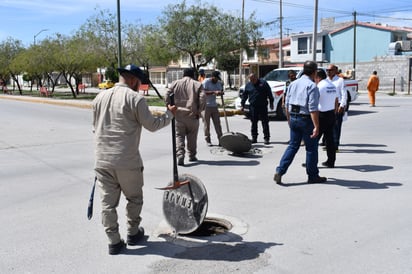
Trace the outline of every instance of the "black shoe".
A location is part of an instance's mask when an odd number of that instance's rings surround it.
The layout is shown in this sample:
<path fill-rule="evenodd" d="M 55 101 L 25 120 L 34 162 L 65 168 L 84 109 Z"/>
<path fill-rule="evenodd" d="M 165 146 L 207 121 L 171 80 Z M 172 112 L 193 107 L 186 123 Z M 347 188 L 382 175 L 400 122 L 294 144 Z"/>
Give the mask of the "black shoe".
<path fill-rule="evenodd" d="M 198 160 L 196 156 L 192 156 L 194 157 L 190 157 L 189 160 L 191 162 L 199 161 Z"/>
<path fill-rule="evenodd" d="M 131 246 L 138 245 L 139 242 L 143 239 L 144 235 L 144 231 L 143 227 L 139 227 L 138 230 L 137 234 L 133 235 L 128 235 L 127 238 L 127 244 Z"/>
<path fill-rule="evenodd" d="M 327 181 L 327 178 L 326 177 L 322 177 L 318 176 L 317 178 L 312 179 L 308 179 L 307 183 L 309 184 L 322 183 Z"/>
<path fill-rule="evenodd" d="M 265 140 L 264 138 L 264 143 L 265 145 L 269 145 L 270 143 L 270 141 L 267 137 Z"/>
<path fill-rule="evenodd" d="M 250 141 L 253 143 L 257 143 L 257 139 L 255 138 L 254 138 Z"/>
<path fill-rule="evenodd" d="M 211 147 L 212 145 L 212 143 L 211 142 L 207 142 L 207 146 Z"/>
<path fill-rule="evenodd" d="M 120 240 L 120 242 L 116 244 L 109 244 L 108 246 L 109 254 L 112 255 L 118 255 L 126 246 L 126 245 L 123 240 Z"/>
<path fill-rule="evenodd" d="M 282 175 L 278 174 L 280 173 L 275 173 L 274 176 L 274 178 L 273 178 L 277 185 L 278 184 L 282 184 L 281 177 L 282 179 Z"/>
<path fill-rule="evenodd" d="M 184 166 L 184 158 L 178 158 L 178 163 L 176 163 L 180 166 Z"/>
<path fill-rule="evenodd" d="M 331 164 L 327 161 L 323 162 L 322 161 L 322 166 L 329 168 L 334 168 L 334 164 Z"/>

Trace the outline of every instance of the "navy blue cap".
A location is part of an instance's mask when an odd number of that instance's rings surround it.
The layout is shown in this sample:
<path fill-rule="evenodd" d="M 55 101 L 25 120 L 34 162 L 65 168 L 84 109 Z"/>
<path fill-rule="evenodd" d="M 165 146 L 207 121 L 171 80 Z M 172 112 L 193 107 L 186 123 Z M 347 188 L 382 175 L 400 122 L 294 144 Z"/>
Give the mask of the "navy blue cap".
<path fill-rule="evenodd" d="M 144 84 L 149 84 L 149 80 L 146 74 L 140 68 L 133 64 L 130 64 L 123 68 L 118 68 L 117 71 L 121 74 L 126 72 L 131 74 L 140 79 L 141 83 Z"/>

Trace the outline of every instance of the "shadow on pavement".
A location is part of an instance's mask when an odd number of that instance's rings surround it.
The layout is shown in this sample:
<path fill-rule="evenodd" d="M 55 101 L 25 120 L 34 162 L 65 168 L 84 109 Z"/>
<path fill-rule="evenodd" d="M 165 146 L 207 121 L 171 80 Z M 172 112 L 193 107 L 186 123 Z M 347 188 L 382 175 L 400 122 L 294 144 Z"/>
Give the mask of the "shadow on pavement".
<path fill-rule="evenodd" d="M 346 149 L 339 149 L 339 153 L 358 153 L 375 154 L 389 154 L 396 153 L 395 151 L 391 151 L 375 149 L 348 149 L 344 148 Z"/>
<path fill-rule="evenodd" d="M 403 185 L 400 183 L 377 183 L 369 181 L 355 180 L 345 180 L 333 178 L 328 178 L 328 181 L 323 184 L 336 185 L 337 185 L 349 188 L 350 189 L 389 189 L 390 187 L 401 186 Z"/>
<path fill-rule="evenodd" d="M 341 144 L 339 145 L 340 147 L 345 146 L 361 147 L 387 147 L 387 145 L 383 144 Z"/>
<path fill-rule="evenodd" d="M 393 169 L 393 166 L 389 166 L 371 165 L 354 165 L 350 166 L 335 166 L 335 168 L 351 169 L 354 170 L 361 172 L 368 172 L 383 171 Z M 321 166 L 320 168 L 322 168 Z M 325 166 L 324 168 L 326 168 Z"/>
<path fill-rule="evenodd" d="M 403 185 L 400 183 L 377 183 L 369 181 L 345 180 L 328 177 L 326 182 L 317 184 L 318 185 L 336 185 L 349 188 L 350 189 L 389 189 L 390 187 L 401 186 Z M 309 186 L 315 184 L 310 184 L 306 182 L 302 182 L 300 183 L 285 183 L 279 184 L 280 186 L 287 187 L 300 186 L 305 185 Z"/>
<path fill-rule="evenodd" d="M 196 162 L 191 162 L 187 164 L 185 164 L 185 167 L 188 167 L 200 165 L 223 166 L 256 166 L 260 164 L 260 162 L 255 160 L 243 161 L 220 160 L 213 161 L 207 160 L 199 160 Z"/>
<path fill-rule="evenodd" d="M 136 255 L 140 256 L 145 255 L 158 255 L 175 259 L 190 260 L 199 260 L 222 261 L 237 262 L 256 259 L 270 247 L 280 245 L 284 245 L 279 243 L 251 242 L 226 242 L 228 243 L 220 242 L 207 242 L 203 245 L 189 248 L 162 241 L 160 242 L 150 242 L 144 241 L 140 246 L 130 247 L 122 254 L 129 255 Z"/>
<path fill-rule="evenodd" d="M 350 108 L 349 113 L 349 120 L 351 116 L 356 116 L 360 115 L 369 114 L 376 113 L 376 111 L 372 111 L 360 110 L 351 110 Z"/>

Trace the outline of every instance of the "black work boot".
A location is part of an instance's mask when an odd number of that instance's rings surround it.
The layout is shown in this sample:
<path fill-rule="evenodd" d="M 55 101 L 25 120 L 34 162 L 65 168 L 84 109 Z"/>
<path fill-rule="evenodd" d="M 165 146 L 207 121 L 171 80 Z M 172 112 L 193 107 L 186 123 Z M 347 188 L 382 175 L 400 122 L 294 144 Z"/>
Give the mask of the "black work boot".
<path fill-rule="evenodd" d="M 123 240 L 120 240 L 120 242 L 116 244 L 109 244 L 108 246 L 109 254 L 112 255 L 118 255 L 126 246 L 126 245 Z"/>
<path fill-rule="evenodd" d="M 137 234 L 133 235 L 128 235 L 127 238 L 127 244 L 131 246 L 138 245 L 139 242 L 143 239 L 144 235 L 144 231 L 143 227 L 139 227 L 138 230 Z"/>

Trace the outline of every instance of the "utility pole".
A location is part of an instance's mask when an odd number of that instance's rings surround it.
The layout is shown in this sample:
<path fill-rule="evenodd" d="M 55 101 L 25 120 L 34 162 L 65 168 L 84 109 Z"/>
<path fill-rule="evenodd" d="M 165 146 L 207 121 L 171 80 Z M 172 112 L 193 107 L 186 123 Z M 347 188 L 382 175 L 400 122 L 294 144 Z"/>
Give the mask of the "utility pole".
<path fill-rule="evenodd" d="M 283 43 L 282 38 L 283 40 L 282 30 L 283 26 L 282 21 L 283 17 L 282 16 L 282 0 L 279 1 L 280 6 L 279 4 L 280 11 L 279 12 L 280 16 L 279 18 L 280 32 L 279 45 L 279 63 L 278 67 L 281 68 L 283 67 Z"/>
<path fill-rule="evenodd" d="M 293 29 L 289 28 L 285 28 L 286 32 L 286 36 L 289 37 L 289 32 Z"/>
<path fill-rule="evenodd" d="M 117 0 L 117 19 L 118 37 L 118 68 L 121 68 L 122 66 L 122 58 L 121 41 L 121 27 L 120 10 L 120 0 Z"/>
<path fill-rule="evenodd" d="M 356 79 L 356 34 L 357 22 L 356 15 L 357 17 L 357 13 L 355 10 L 353 13 L 354 18 L 353 29 L 353 78 Z"/>
<path fill-rule="evenodd" d="M 242 70 L 243 68 L 242 64 L 243 62 L 243 49 L 241 46 L 240 50 L 239 59 L 239 88 L 242 86 L 243 82 L 242 80 L 243 76 Z M 244 30 L 244 10 L 245 2 L 246 1 L 242 0 L 242 10 L 241 27 L 241 43 L 243 42 Z"/>
<path fill-rule="evenodd" d="M 313 30 L 312 47 L 313 61 L 316 62 L 317 48 L 317 30 L 318 12 L 318 0 L 315 0 L 314 14 L 313 25 Z"/>

